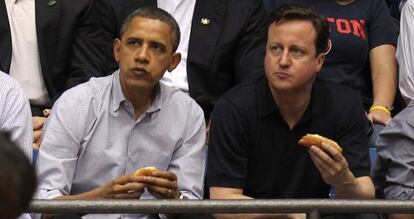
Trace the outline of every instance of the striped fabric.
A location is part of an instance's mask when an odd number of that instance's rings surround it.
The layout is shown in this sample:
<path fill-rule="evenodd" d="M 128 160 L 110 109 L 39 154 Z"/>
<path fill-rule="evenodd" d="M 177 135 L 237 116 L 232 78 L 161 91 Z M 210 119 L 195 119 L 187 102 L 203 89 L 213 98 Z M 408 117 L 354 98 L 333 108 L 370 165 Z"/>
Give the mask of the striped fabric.
<path fill-rule="evenodd" d="M 82 193 L 104 185 L 118 177 L 132 173 L 139 168 L 150 166 L 154 166 L 162 170 L 169 170 L 177 174 L 179 190 L 188 198 L 197 199 L 202 198 L 206 154 L 205 139 L 205 125 L 203 112 L 196 102 L 187 95 L 175 88 L 160 84 L 157 96 L 145 113 L 136 120 L 132 104 L 124 97 L 119 80 L 119 70 L 112 75 L 102 78 L 93 78 L 89 81 L 65 92 L 55 104 L 46 125 L 44 138 L 39 153 L 37 165 L 40 181 L 38 198 L 50 199 L 62 195 Z M 84 218 L 152 218 L 147 215 L 88 215 Z M 149 193 L 145 192 L 140 199 L 154 199 Z"/>
<path fill-rule="evenodd" d="M 31 162 L 32 159 L 32 124 L 30 107 L 29 102 L 20 85 L 17 81 L 8 75 L 0 71 L 0 131 L 9 133 L 12 139 L 23 151 Z"/>

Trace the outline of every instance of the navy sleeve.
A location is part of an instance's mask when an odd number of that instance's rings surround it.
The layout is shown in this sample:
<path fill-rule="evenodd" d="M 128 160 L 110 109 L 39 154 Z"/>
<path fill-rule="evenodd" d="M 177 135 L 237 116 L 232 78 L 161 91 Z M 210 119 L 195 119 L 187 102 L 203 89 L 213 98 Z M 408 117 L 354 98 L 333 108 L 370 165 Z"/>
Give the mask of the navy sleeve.
<path fill-rule="evenodd" d="M 366 114 L 358 97 L 354 95 L 352 99 L 353 99 L 352 104 L 349 111 L 345 114 L 343 116 L 340 122 L 339 144 L 343 147 L 344 151 L 344 156 L 348 163 L 349 167 L 351 171 L 355 177 L 368 176 L 370 175 L 369 141 L 368 135 L 369 131 L 369 121 L 366 116 Z"/>
<path fill-rule="evenodd" d="M 398 29 L 397 22 L 392 18 L 384 0 L 370 0 L 371 3 L 370 12 L 371 17 L 367 29 L 368 27 L 369 48 L 371 49 L 377 46 L 385 44 L 389 44 L 396 45 L 398 37 Z"/>
<path fill-rule="evenodd" d="M 216 105 L 211 118 L 210 135 L 210 139 L 208 153 L 208 164 L 207 177 L 209 186 L 227 187 L 234 188 L 243 188 L 247 177 L 247 166 L 248 162 L 247 149 L 247 126 L 241 117 L 240 113 L 230 102 L 225 99 L 221 99 Z"/>

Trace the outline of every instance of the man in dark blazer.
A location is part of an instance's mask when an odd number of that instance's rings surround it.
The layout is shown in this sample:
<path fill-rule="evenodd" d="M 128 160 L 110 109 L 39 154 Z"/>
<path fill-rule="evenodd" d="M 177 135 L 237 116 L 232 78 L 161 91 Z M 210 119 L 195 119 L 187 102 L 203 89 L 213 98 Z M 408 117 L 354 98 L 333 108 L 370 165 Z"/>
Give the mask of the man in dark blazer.
<path fill-rule="evenodd" d="M 103 50 L 105 42 L 102 36 L 102 28 L 98 17 L 97 8 L 98 7 L 96 0 L 34 0 L 35 20 L 36 28 L 37 40 L 39 57 L 41 72 L 41 76 L 48 95 L 48 99 L 41 104 L 31 104 L 33 116 L 37 116 L 42 115 L 42 110 L 46 108 L 50 108 L 63 91 L 78 84 L 86 81 L 93 76 L 100 76 L 105 74 L 105 63 L 107 58 Z M 21 1 L 9 1 L 0 1 L 0 70 L 10 74 L 12 59 L 15 55 L 13 52 L 12 32 L 15 34 L 26 34 L 14 30 L 8 17 L 15 16 L 8 13 L 12 10 L 5 7 L 9 7 L 15 9 Z M 33 124 L 35 129 L 41 128 L 43 124 L 44 118 L 34 117 Z M 36 132 L 35 138 L 41 134 Z"/>
<path fill-rule="evenodd" d="M 188 56 L 186 65 L 189 95 L 194 98 L 203 109 L 207 120 L 217 99 L 228 90 L 237 84 L 247 81 L 257 76 L 258 68 L 263 68 L 263 63 L 265 47 L 265 21 L 266 15 L 261 0 L 196 0 L 193 15 L 191 19 L 191 31 L 188 46 Z M 138 8 L 148 6 L 157 7 L 157 1 L 151 0 L 104 0 L 106 6 L 102 12 L 102 24 L 111 35 L 110 40 L 118 37 L 122 22 L 128 14 Z M 115 70 L 117 66 L 111 66 Z"/>

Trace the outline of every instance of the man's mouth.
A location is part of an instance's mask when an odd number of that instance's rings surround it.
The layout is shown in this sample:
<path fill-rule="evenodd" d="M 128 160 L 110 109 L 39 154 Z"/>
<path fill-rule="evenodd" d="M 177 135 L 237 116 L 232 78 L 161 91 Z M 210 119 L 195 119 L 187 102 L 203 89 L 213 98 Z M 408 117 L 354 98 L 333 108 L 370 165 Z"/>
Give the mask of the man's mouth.
<path fill-rule="evenodd" d="M 143 76 L 149 73 L 148 72 L 146 69 L 142 68 L 133 68 L 132 71 L 135 75 L 139 76 Z"/>

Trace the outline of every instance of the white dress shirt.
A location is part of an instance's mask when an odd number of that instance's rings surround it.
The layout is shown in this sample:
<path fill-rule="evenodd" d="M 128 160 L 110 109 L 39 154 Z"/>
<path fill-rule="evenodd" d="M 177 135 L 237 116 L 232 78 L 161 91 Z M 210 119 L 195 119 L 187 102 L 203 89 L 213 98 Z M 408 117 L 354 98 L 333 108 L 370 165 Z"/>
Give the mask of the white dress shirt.
<path fill-rule="evenodd" d="M 408 105 L 414 98 L 414 43 L 413 39 L 414 33 L 414 0 L 408 0 L 404 5 L 401 15 L 400 24 L 400 33 L 397 46 L 397 58 L 399 66 L 399 89 L 404 100 Z"/>
<path fill-rule="evenodd" d="M 187 93 L 189 92 L 189 89 L 187 75 L 187 59 L 189 43 L 193 16 L 196 0 L 157 0 L 158 7 L 166 11 L 172 15 L 176 20 L 180 28 L 181 35 L 180 42 L 177 52 L 181 53 L 181 60 L 177 67 L 171 72 L 166 72 L 162 80 L 166 85 L 174 86 Z"/>
<path fill-rule="evenodd" d="M 45 104 L 49 101 L 49 97 L 43 79 L 38 48 L 37 36 L 36 29 L 35 0 L 5 0 L 10 28 L 12 43 L 12 56 L 9 74 L 13 77 L 18 80 L 27 94 L 29 99 L 32 104 L 39 105 Z"/>

